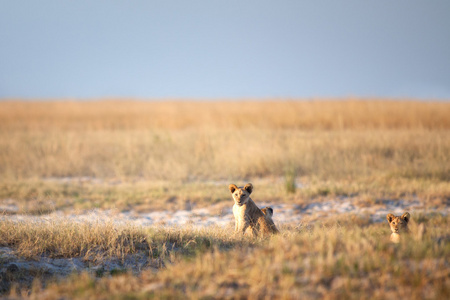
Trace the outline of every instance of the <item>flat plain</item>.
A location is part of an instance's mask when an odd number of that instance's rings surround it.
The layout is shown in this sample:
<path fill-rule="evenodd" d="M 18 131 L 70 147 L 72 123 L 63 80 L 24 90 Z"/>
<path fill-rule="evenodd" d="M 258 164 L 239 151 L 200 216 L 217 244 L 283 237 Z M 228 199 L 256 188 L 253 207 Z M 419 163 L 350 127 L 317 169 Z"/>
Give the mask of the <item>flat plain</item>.
<path fill-rule="evenodd" d="M 0 101 L 0 294 L 12 298 L 49 299 L 72 298 L 180 298 L 328 298 L 368 298 L 383 299 L 402 296 L 414 299 L 444 299 L 450 297 L 450 128 L 450 103 L 405 100 L 357 99 L 293 101 L 280 99 L 259 101 L 145 101 L 123 100 L 77 101 Z M 243 185 L 249 181 L 254 185 L 253 200 L 260 206 L 272 206 L 281 234 L 267 238 L 255 238 L 233 234 L 232 204 L 228 183 Z M 406 211 L 411 213 L 411 232 L 398 244 L 389 243 L 390 230 L 384 215 L 390 212 L 398 215 Z"/>

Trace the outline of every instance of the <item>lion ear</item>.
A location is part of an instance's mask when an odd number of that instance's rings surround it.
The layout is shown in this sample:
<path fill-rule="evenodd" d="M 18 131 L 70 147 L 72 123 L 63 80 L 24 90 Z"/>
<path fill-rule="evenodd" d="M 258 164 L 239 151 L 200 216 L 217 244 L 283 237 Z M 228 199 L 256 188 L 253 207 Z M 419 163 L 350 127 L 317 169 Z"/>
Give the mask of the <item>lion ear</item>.
<path fill-rule="evenodd" d="M 273 216 L 273 209 L 271 207 L 267 207 L 267 209 L 270 213 L 271 216 Z"/>
<path fill-rule="evenodd" d="M 410 219 L 410 215 L 409 212 L 406 212 L 400 217 L 408 223 Z"/>
<path fill-rule="evenodd" d="M 235 193 L 233 192 L 239 188 L 234 184 L 230 184 L 229 187 L 230 192 L 233 193 Z"/>
<path fill-rule="evenodd" d="M 245 185 L 244 189 L 250 194 L 251 194 L 253 189 L 253 185 L 250 183 L 249 183 Z"/>
<path fill-rule="evenodd" d="M 386 217 L 388 221 L 390 223 L 391 223 L 395 216 L 393 214 L 389 213 L 389 215 L 388 213 Z"/>

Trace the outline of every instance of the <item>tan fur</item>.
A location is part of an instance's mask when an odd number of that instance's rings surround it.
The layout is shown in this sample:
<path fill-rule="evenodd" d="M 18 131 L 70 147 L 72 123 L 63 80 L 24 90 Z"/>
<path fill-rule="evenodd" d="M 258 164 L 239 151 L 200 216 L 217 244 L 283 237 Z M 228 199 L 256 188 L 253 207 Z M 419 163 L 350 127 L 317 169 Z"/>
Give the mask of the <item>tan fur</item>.
<path fill-rule="evenodd" d="M 393 214 L 389 213 L 386 217 L 389 223 L 392 232 L 390 238 L 390 240 L 394 243 L 399 243 L 400 241 L 400 234 L 403 233 L 407 233 L 409 232 L 408 223 L 410 219 L 410 214 L 406 211 L 403 215 L 399 216 L 394 216 Z"/>
<path fill-rule="evenodd" d="M 260 209 L 256 205 L 250 197 L 253 190 L 253 185 L 249 183 L 243 187 L 238 187 L 234 184 L 229 184 L 229 189 L 232 195 L 234 201 L 233 212 L 235 219 L 235 231 L 244 234 L 246 230 L 250 227 L 254 237 L 261 233 L 265 235 L 278 232 L 272 219 L 272 215 L 266 214 Z"/>
<path fill-rule="evenodd" d="M 273 233 L 279 233 L 279 232 L 274 223 L 272 218 L 273 216 L 273 209 L 270 207 L 266 207 L 261 209 L 261 211 L 264 213 L 267 224 L 270 226 L 272 234 Z"/>

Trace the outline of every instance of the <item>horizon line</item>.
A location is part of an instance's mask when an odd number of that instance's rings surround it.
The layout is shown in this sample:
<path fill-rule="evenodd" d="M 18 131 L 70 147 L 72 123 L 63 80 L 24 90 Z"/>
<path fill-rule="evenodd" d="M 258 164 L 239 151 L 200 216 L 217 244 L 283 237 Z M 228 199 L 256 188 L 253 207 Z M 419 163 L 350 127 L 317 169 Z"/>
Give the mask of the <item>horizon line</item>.
<path fill-rule="evenodd" d="M 450 102 L 450 98 L 422 97 L 391 97 L 363 96 L 341 96 L 329 97 L 325 96 L 305 97 L 278 97 L 280 96 L 268 97 L 149 97 L 104 96 L 100 97 L 8 97 L 0 98 L 0 102 L 91 102 L 114 101 L 152 102 L 237 102 L 256 102 L 279 101 L 362 101 L 401 101 L 424 102 Z"/>

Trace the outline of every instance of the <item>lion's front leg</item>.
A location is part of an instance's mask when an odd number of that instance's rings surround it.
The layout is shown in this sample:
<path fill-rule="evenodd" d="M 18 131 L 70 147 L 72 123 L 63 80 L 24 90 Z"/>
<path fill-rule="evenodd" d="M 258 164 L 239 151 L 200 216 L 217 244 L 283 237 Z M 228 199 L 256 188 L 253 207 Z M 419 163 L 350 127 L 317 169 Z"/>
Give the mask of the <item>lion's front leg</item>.
<path fill-rule="evenodd" d="M 243 226 L 240 227 L 242 228 L 238 231 L 242 232 L 242 234 L 245 234 L 245 232 L 249 226 L 249 223 L 248 222 L 244 222 Z"/>
<path fill-rule="evenodd" d="M 235 233 L 238 233 L 245 232 L 245 231 L 248 226 L 246 226 L 245 221 L 242 220 L 238 218 L 236 218 L 235 221 Z"/>
<path fill-rule="evenodd" d="M 259 223 L 254 223 L 252 227 L 251 225 L 252 232 L 254 237 L 257 237 L 259 235 L 260 227 Z"/>

